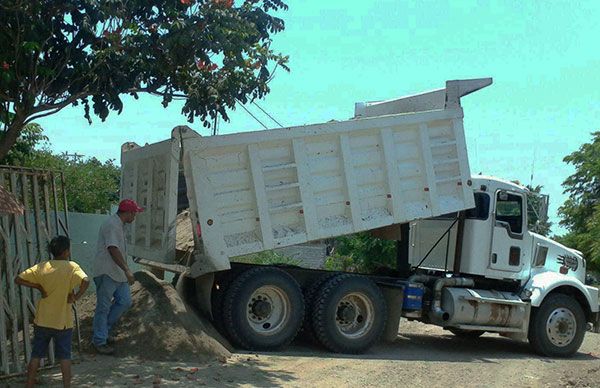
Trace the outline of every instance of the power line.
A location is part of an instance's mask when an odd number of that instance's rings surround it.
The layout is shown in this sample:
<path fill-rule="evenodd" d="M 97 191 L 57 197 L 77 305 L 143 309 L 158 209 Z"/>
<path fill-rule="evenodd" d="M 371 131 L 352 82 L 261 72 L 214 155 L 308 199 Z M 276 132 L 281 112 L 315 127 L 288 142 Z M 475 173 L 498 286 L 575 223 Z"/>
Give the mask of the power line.
<path fill-rule="evenodd" d="M 274 118 L 266 111 L 255 102 L 253 100 L 253 104 L 255 105 L 265 114 L 278 125 L 282 128 L 283 128 L 283 125 L 280 123 Z"/>
<path fill-rule="evenodd" d="M 270 129 L 263 123 L 254 115 L 238 100 L 237 100 L 241 107 L 253 118 L 266 129 Z"/>

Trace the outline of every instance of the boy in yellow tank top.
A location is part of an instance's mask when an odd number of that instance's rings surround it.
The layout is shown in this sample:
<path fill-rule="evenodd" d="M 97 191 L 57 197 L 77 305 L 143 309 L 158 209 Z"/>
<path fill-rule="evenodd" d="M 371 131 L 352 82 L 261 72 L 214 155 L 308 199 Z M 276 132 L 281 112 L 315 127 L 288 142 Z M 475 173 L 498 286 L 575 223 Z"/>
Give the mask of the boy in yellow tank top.
<path fill-rule="evenodd" d="M 70 306 L 84 294 L 89 285 L 88 277 L 78 264 L 69 260 L 70 252 L 70 240 L 64 236 L 58 236 L 51 240 L 49 249 L 54 259 L 49 261 L 44 261 L 24 271 L 15 278 L 16 284 L 37 289 L 41 292 L 42 298 L 37 302 L 34 324 L 34 338 L 32 344 L 31 360 L 28 367 L 27 387 L 34 387 L 36 374 L 42 358 L 46 357 L 50 340 L 54 339 L 56 357 L 60 360 L 60 364 L 64 387 L 70 387 L 71 375 L 71 345 L 73 322 L 73 317 Z M 74 293 L 74 288 L 78 288 L 78 292 Z"/>

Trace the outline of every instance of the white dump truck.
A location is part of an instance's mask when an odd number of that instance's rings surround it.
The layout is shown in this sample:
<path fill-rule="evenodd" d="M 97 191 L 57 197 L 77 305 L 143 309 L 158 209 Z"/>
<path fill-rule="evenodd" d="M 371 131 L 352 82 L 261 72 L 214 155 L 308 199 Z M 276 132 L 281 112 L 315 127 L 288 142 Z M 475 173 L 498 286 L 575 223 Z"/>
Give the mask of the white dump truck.
<path fill-rule="evenodd" d="M 486 176 L 471 176 L 463 127 L 462 97 L 491 84 L 492 79 L 450 80 L 443 89 L 383 102 L 357 103 L 351 120 L 202 138 L 188 127 L 176 127 L 168 140 L 144 146 L 126 142 L 122 150 L 122 198 L 133 198 L 145 207 L 126 236 L 130 253 L 139 262 L 183 275 L 179 279 L 192 279 L 196 305 L 236 347 L 258 350 L 282 349 L 299 335 L 312 337 L 333 352 L 362 353 L 382 338 L 396 338 L 401 317 L 444 327 L 456 335 L 475 338 L 487 331 L 520 340 L 528 340 L 535 351 L 546 356 L 569 356 L 578 350 L 589 325 L 598 333 L 599 315 L 598 289 L 584 284 L 586 262 L 581 253 L 528 230 L 528 190 L 519 184 Z M 289 265 L 258 265 L 235 263 L 237 256 L 365 231 L 397 241 L 398 253 L 397 268 L 386 274 L 360 274 L 308 269 Z M 183 259 L 175 256 L 176 227 L 180 170 L 184 175 L 195 244 L 194 251 Z M 544 197 L 535 202 L 543 204 L 538 214 L 542 219 L 548 205 Z"/>

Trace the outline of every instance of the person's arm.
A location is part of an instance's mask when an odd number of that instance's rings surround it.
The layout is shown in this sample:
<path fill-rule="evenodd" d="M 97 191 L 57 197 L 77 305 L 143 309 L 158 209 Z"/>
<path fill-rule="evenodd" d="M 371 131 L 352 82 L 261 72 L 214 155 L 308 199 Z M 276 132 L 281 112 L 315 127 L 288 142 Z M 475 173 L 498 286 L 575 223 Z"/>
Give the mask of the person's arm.
<path fill-rule="evenodd" d="M 43 287 L 39 284 L 31 282 L 21 278 L 20 276 L 16 276 L 14 280 L 17 285 L 33 288 L 38 290 L 41 292 L 42 298 L 46 298 L 47 294 Z"/>
<path fill-rule="evenodd" d="M 77 293 L 75 293 L 71 292 L 68 297 L 68 303 L 73 303 L 80 299 L 84 294 L 88 288 L 90 284 L 89 277 L 88 279 L 87 277 L 82 280 Z"/>
<path fill-rule="evenodd" d="M 134 284 L 135 280 L 134 276 L 127 265 L 126 261 L 122 254 L 118 248 L 114 246 L 110 246 L 107 248 L 114 262 L 124 271 L 129 283 L 130 284 Z"/>

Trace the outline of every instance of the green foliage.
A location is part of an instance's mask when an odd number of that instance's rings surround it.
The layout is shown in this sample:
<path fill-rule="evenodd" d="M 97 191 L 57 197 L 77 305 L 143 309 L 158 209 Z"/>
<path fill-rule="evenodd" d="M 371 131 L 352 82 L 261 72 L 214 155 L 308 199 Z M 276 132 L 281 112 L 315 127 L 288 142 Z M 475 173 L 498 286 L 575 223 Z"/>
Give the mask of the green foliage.
<path fill-rule="evenodd" d="M 48 146 L 48 138 L 43 133 L 42 127 L 39 124 L 31 123 L 26 125 L 14 145 L 4 158 L 0 160 L 0 165 L 7 165 L 20 166 L 24 165 L 26 158 L 39 148 L 44 148 Z M 4 134 L 5 133 L 0 132 L 0 143 Z"/>
<path fill-rule="evenodd" d="M 365 232 L 341 237 L 336 239 L 336 246 L 334 254 L 326 259 L 325 268 L 329 270 L 340 270 L 353 272 L 370 273 L 381 267 L 385 267 L 394 268 L 396 263 L 396 245 L 394 241 L 385 240 L 372 237 L 369 232 Z"/>
<path fill-rule="evenodd" d="M 255 264 L 264 265 L 285 265 L 300 266 L 301 262 L 300 261 L 281 254 L 271 250 L 249 255 L 235 257 L 232 261 L 243 263 Z"/>
<path fill-rule="evenodd" d="M 543 219 L 540 219 L 540 211 L 542 207 L 542 199 L 540 196 L 543 186 L 539 185 L 535 186 L 527 185 L 527 189 L 531 192 L 527 196 L 527 211 L 528 229 L 533 232 L 544 236 L 548 236 L 550 232 L 552 224 L 547 218 Z"/>
<path fill-rule="evenodd" d="M 88 213 L 93 213 L 99 211 L 105 212 L 109 210 L 111 205 L 118 203 L 119 197 L 120 169 L 115 165 L 113 160 L 102 162 L 95 158 L 85 158 L 71 157 L 65 154 L 57 155 L 47 150 L 43 150 L 35 152 L 26 159 L 25 166 L 35 168 L 58 170 L 64 172 L 68 207 L 70 211 Z"/>
<path fill-rule="evenodd" d="M 563 186 L 569 197 L 559 209 L 559 213 L 563 219 L 559 223 L 567 228 L 570 233 L 558 239 L 563 243 L 572 248 L 582 251 L 587 259 L 596 269 L 600 269 L 600 131 L 592 133 L 592 141 L 584 144 L 576 151 L 564 158 L 565 162 L 573 165 L 576 171 L 563 182 Z"/>
<path fill-rule="evenodd" d="M 109 211 L 111 204 L 117 203 L 119 199 L 120 168 L 115 165 L 113 160 L 102 162 L 95 158 L 72 157 L 65 154 L 58 155 L 51 152 L 49 139 L 43 134 L 43 128 L 37 124 L 28 124 L 15 145 L 4 159 L 0 163 L 8 165 L 60 171 L 64 173 L 68 207 L 70 211 L 92 213 L 99 211 Z"/>
<path fill-rule="evenodd" d="M 0 142 L 0 160 L 15 142 L 24 125 L 38 118 L 53 114 L 70 105 L 83 104 L 85 117 L 91 122 L 91 112 L 104 120 L 111 111 L 121 112 L 123 108 L 122 95 L 129 94 L 136 98 L 143 92 L 162 97 L 162 104 L 166 106 L 174 99 L 180 98 L 185 100 L 182 112 L 190 122 L 199 117 L 206 127 L 218 115 L 228 120 L 226 109 L 234 109 L 236 102 L 244 103 L 265 96 L 269 91 L 268 83 L 279 66 L 287 70 L 287 57 L 271 50 L 272 36 L 285 28 L 283 20 L 272 15 L 288 8 L 281 0 L 247 0 L 235 2 L 228 0 L 135 0 L 123 1 L 71 0 L 59 1 L 37 0 L 3 0 L 0 9 L 0 122 L 0 132 L 5 133 Z"/>
<path fill-rule="evenodd" d="M 600 203 L 600 132 L 594 132 L 592 142 L 584 144 L 576 151 L 564 158 L 565 162 L 571 164 L 575 167 L 576 172 L 567 178 L 563 183 L 565 191 L 570 196 L 565 203 L 559 210 L 562 217 L 561 225 L 565 226 L 570 230 L 579 233 L 587 231 L 588 227 L 587 223 L 592 217 L 596 210 L 596 206 Z"/>
<path fill-rule="evenodd" d="M 358 269 L 357 263 L 355 263 L 353 255 L 342 255 L 335 253 L 326 257 L 326 259 L 323 268 L 330 271 L 358 272 L 365 272 Z"/>

